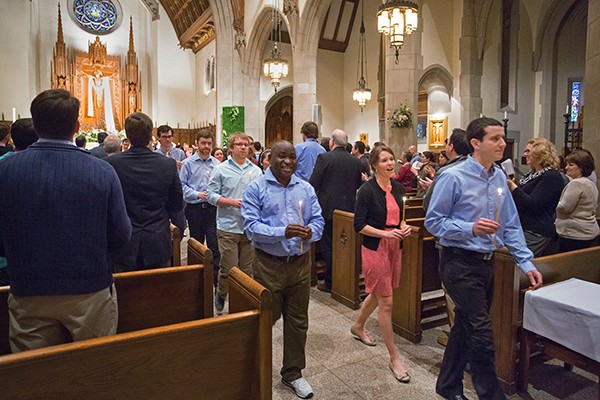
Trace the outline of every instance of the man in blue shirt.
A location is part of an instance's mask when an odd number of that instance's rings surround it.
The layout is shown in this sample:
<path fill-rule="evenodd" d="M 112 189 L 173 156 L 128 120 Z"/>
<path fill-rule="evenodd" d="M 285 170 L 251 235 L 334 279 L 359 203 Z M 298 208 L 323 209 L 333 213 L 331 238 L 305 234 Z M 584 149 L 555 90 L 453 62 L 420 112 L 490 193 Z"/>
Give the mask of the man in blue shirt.
<path fill-rule="evenodd" d="M 302 125 L 301 132 L 303 143 L 296 144 L 295 149 L 297 160 L 296 176 L 305 181 L 309 180 L 312 174 L 318 155 L 326 152 L 324 148 L 317 141 L 319 133 L 317 124 L 309 120 Z"/>
<path fill-rule="evenodd" d="M 206 244 L 213 254 L 213 270 L 214 286 L 217 287 L 220 261 L 220 254 L 218 246 L 216 220 L 217 208 L 208 202 L 207 193 L 210 176 L 215 166 L 221 164 L 218 160 L 210 155 L 213 143 L 213 137 L 211 131 L 203 130 L 196 135 L 197 152 L 183 162 L 180 172 L 180 176 L 184 199 L 186 203 L 185 212 L 191 236 L 203 244 L 206 239 Z"/>
<path fill-rule="evenodd" d="M 251 183 L 246 191 L 242 203 L 242 211 L 245 232 L 256 248 L 256 259 L 254 267 L 254 279 L 271 291 L 273 298 L 273 324 L 283 313 L 284 323 L 284 347 L 283 366 L 281 370 L 282 382 L 293 389 L 298 397 L 306 399 L 314 395 L 310 385 L 302 376 L 302 371 L 305 367 L 305 348 L 308 325 L 308 309 L 310 289 L 310 274 L 311 270 L 310 243 L 319 240 L 323 232 L 324 222 L 317 197 L 311 185 L 294 175 L 296 168 L 296 157 L 294 148 L 289 142 L 279 141 L 272 146 L 271 165 L 263 177 Z"/>
<path fill-rule="evenodd" d="M 229 137 L 229 147 L 230 157 L 222 163 L 216 166 L 211 174 L 208 190 L 207 198 L 210 204 L 217 207 L 217 233 L 219 250 L 221 255 L 217 290 L 215 294 L 215 308 L 218 315 L 222 313 L 224 306 L 224 302 L 228 292 L 228 277 L 230 269 L 234 266 L 238 266 L 242 271 L 252 276 L 254 257 L 254 250 L 248 238 L 244 235 L 242 215 L 240 210 L 243 195 L 248 185 L 255 179 L 262 176 L 262 171 L 247 159 L 248 153 L 251 146 L 247 135 L 241 132 L 234 132 Z"/>
<path fill-rule="evenodd" d="M 173 145 L 173 131 L 171 127 L 167 125 L 162 125 L 157 128 L 157 134 L 159 138 L 160 146 L 155 152 L 175 160 L 179 170 L 181 168 L 182 162 L 186 158 L 185 154 L 182 150 L 178 148 Z"/>
<path fill-rule="evenodd" d="M 507 186 L 505 174 L 493 163 L 501 159 L 506 146 L 502 124 L 497 120 L 489 118 L 477 118 L 467 126 L 467 138 L 474 151 L 461 166 L 448 169 L 436 179 L 436 188 L 432 195 L 424 226 L 438 239 L 441 246 L 440 273 L 443 284 L 455 303 L 455 322 L 450 334 L 435 391 L 446 399 L 464 400 L 462 379 L 465 365 L 469 363 L 474 387 L 480 399 L 506 399 L 495 374 L 493 333 L 489 313 L 493 292 L 493 250 L 506 246 L 514 257 L 519 268 L 528 276 L 534 290 L 542 285 L 542 277 L 533 264 L 533 255 L 526 245 L 516 208 Z"/>

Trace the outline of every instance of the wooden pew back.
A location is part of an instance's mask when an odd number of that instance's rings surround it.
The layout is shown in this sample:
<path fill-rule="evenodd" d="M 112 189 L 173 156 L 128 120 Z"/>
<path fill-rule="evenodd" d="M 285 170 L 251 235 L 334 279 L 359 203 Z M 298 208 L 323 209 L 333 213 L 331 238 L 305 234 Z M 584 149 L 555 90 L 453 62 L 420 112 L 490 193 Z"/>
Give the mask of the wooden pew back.
<path fill-rule="evenodd" d="M 39 349 L 0 357 L 0 378 L 4 397 L 14 399 L 44 398 L 49 399 L 82 398 L 91 399 L 122 398 L 165 399 L 169 398 L 186 399 L 208 398 L 215 399 L 271 399 L 271 297 L 267 290 L 235 268 L 231 270 L 229 293 L 234 312 L 226 316 L 193 321 Z"/>
<path fill-rule="evenodd" d="M 172 241 L 172 251 L 171 266 L 181 266 L 181 244 L 182 234 L 176 226 L 172 224 L 170 224 L 171 237 Z"/>

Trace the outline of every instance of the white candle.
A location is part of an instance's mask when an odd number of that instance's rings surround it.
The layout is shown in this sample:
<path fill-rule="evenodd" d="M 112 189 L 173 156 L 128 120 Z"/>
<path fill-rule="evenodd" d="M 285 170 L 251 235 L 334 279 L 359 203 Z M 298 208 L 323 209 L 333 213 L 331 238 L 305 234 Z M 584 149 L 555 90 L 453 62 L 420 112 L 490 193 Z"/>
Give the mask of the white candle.
<path fill-rule="evenodd" d="M 569 104 L 567 103 L 566 107 L 565 114 L 569 114 Z"/>
<path fill-rule="evenodd" d="M 479 118 L 483 118 L 483 114 L 481 113 L 480 112 Z"/>
<path fill-rule="evenodd" d="M 299 224 L 302 225 L 303 225 L 302 205 L 303 204 L 302 200 L 301 200 L 298 202 L 299 206 Z M 300 252 L 303 253 L 303 242 L 301 238 L 300 241 Z"/>
<path fill-rule="evenodd" d="M 405 221 L 406 219 L 405 213 L 406 211 L 406 205 L 407 197 L 403 197 L 402 199 L 403 201 L 403 208 L 402 217 L 402 221 Z"/>
<path fill-rule="evenodd" d="M 13 107 L 12 110 L 12 120 L 13 122 L 16 121 L 17 114 L 16 113 L 16 108 Z"/>
<path fill-rule="evenodd" d="M 501 205 L 501 201 L 503 190 L 502 188 L 497 188 L 498 198 L 498 204 L 496 212 L 496 217 L 495 221 L 498 222 L 499 220 L 500 209 Z M 493 240 L 493 249 L 495 249 L 496 245 L 496 237 L 497 237 L 496 233 L 494 233 Z"/>
<path fill-rule="evenodd" d="M 507 112 L 505 109 L 504 114 L 504 119 L 507 119 Z"/>

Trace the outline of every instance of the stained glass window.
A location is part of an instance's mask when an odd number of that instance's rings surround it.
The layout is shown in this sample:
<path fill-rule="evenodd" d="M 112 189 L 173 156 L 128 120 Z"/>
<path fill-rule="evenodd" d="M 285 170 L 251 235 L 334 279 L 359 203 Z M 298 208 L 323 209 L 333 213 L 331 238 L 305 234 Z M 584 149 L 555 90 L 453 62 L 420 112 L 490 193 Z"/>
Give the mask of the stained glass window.
<path fill-rule="evenodd" d="M 79 24 L 81 28 L 90 33 L 98 35 L 108 34 L 116 29 L 120 25 L 122 17 L 121 12 L 121 7 L 117 0 L 71 0 L 70 13 L 74 20 Z"/>
<path fill-rule="evenodd" d="M 571 83 L 571 87 L 570 114 L 571 114 L 570 119 L 571 122 L 577 122 L 580 111 L 581 81 L 574 81 Z"/>

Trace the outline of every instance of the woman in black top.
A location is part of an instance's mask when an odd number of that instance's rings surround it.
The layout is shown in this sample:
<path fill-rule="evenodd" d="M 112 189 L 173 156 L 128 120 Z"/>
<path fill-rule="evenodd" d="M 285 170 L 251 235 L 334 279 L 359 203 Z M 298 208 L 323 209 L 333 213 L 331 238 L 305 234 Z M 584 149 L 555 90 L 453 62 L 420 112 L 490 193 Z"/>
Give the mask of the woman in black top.
<path fill-rule="evenodd" d="M 376 146 L 370 154 L 370 165 L 376 176 L 362 185 L 358 192 L 355 208 L 354 228 L 363 235 L 362 258 L 362 266 L 366 289 L 368 295 L 363 302 L 358 316 L 351 328 L 351 332 L 356 339 L 369 346 L 375 345 L 364 330 L 365 322 L 374 310 L 379 306 L 378 320 L 382 335 L 390 357 L 389 367 L 396 379 L 407 384 L 411 379 L 401 361 L 395 345 L 392 324 L 392 291 L 399 286 L 400 279 L 401 259 L 400 241 L 410 234 L 410 229 L 403 220 L 401 213 L 405 192 L 402 185 L 391 179 L 394 175 L 395 158 L 392 150 L 386 146 Z"/>

